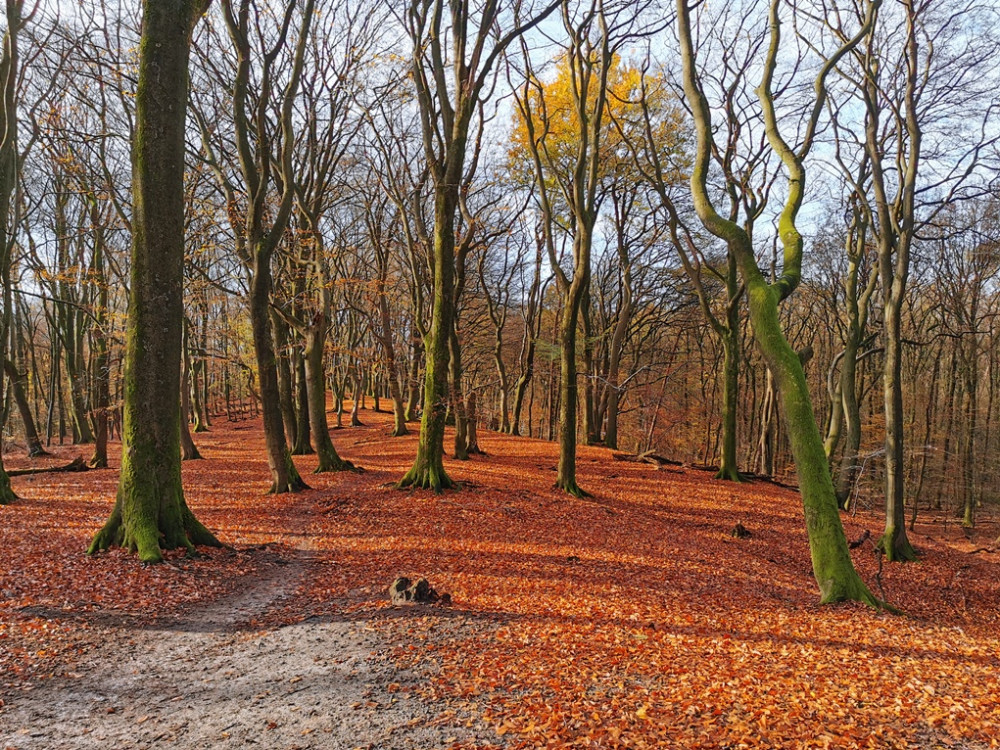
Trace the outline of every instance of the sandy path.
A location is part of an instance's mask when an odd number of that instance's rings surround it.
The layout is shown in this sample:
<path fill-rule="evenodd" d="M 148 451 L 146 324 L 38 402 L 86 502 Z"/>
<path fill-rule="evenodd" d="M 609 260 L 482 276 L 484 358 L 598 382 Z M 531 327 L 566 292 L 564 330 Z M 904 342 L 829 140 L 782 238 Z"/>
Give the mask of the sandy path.
<path fill-rule="evenodd" d="M 141 630 L 128 623 L 100 626 L 91 632 L 101 643 L 66 675 L 43 681 L 31 691 L 5 696 L 6 705 L 0 711 L 0 748 L 22 750 L 68 748 L 359 748 L 438 748 L 469 737 L 464 728 L 433 722 L 440 710 L 417 699 L 409 689 L 421 676 L 397 671 L 385 655 L 387 645 L 375 627 L 363 621 L 309 620 L 295 625 L 259 630 L 251 623 L 265 620 L 288 600 L 311 574 L 319 574 L 321 557 L 309 547 L 308 518 L 300 506 L 289 520 L 290 528 L 301 541 L 299 556 L 252 581 L 252 587 L 170 622 Z"/>

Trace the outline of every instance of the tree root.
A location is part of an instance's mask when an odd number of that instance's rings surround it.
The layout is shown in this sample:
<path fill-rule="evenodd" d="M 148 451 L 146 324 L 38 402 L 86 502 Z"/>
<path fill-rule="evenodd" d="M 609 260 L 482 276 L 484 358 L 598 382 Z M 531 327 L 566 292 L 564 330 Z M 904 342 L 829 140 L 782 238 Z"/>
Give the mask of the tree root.
<path fill-rule="evenodd" d="M 317 467 L 313 472 L 314 474 L 346 471 L 358 473 L 363 473 L 364 469 L 355 465 L 349 460 L 343 459 L 339 457 L 333 458 L 325 457 L 321 459 Z"/>
<path fill-rule="evenodd" d="M 743 483 L 747 481 L 736 468 L 729 467 L 722 467 L 714 476 L 715 479 L 730 481 L 738 483 Z"/>
<path fill-rule="evenodd" d="M 431 489 L 438 493 L 446 489 L 457 489 L 458 485 L 447 475 L 443 468 L 425 466 L 423 467 L 414 466 L 395 486 L 399 489 L 411 488 L 418 489 Z"/>
<path fill-rule="evenodd" d="M 581 488 L 579 486 L 574 480 L 557 480 L 554 485 L 554 489 L 561 490 L 579 499 L 583 499 L 593 497 L 592 495 Z"/>

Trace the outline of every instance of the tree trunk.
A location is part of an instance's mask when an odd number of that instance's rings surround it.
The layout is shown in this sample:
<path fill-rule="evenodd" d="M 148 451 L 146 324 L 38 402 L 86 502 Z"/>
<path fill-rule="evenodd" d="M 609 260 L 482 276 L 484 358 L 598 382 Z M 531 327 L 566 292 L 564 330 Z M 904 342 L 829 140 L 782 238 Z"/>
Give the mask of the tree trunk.
<path fill-rule="evenodd" d="M 461 349 L 457 333 L 453 330 L 449 338 L 449 360 L 450 378 L 452 389 L 452 403 L 455 419 L 454 456 L 456 460 L 468 460 L 468 422 L 462 384 Z"/>
<path fill-rule="evenodd" d="M 350 416 L 350 425 L 353 427 L 365 426 L 360 419 L 359 412 L 362 406 L 364 395 L 364 382 L 362 373 L 359 364 L 357 363 L 352 367 L 354 375 L 353 379 L 354 385 L 352 400 L 352 406 Z"/>
<path fill-rule="evenodd" d="M 198 460 L 203 458 L 193 440 L 189 426 L 189 415 L 191 410 L 190 387 L 190 360 L 185 349 L 180 398 L 181 402 L 181 417 L 180 421 L 182 461 L 191 460 Z"/>
<path fill-rule="evenodd" d="M 502 434 L 511 432 L 510 415 L 508 374 L 503 359 L 503 346 L 502 329 L 497 329 L 495 333 L 494 356 L 499 382 L 499 430 Z"/>
<path fill-rule="evenodd" d="M 331 440 L 326 415 L 326 402 L 325 373 L 323 365 L 323 355 L 326 332 L 326 320 L 323 316 L 319 321 L 315 321 L 305 332 L 305 350 L 303 359 L 308 400 L 310 431 L 312 447 L 319 459 L 316 473 L 354 469 L 353 463 L 340 458 Z"/>
<path fill-rule="evenodd" d="M 261 405 L 267 455 L 272 477 L 270 492 L 277 494 L 308 489 L 294 465 L 286 438 L 276 356 L 271 328 L 270 300 L 271 284 L 270 253 L 257 246 L 254 250 L 254 263 L 253 276 L 250 287 L 250 315 L 258 370 Z"/>
<path fill-rule="evenodd" d="M 766 367 L 765 378 L 765 391 L 761 411 L 761 420 L 758 447 L 758 460 L 756 472 L 762 476 L 774 477 L 774 458 L 776 438 L 776 418 L 774 379 L 770 369 Z"/>
<path fill-rule="evenodd" d="M 773 375 L 777 394 L 796 465 L 809 540 L 815 578 L 820 590 L 821 602 L 857 600 L 872 604 L 877 603 L 854 569 L 849 553 L 823 444 L 815 418 L 801 360 L 785 339 L 778 316 L 777 293 L 769 287 L 761 274 L 748 267 L 754 258 L 751 254 L 745 260 L 743 277 L 746 282 L 755 339 Z"/>
<path fill-rule="evenodd" d="M 399 363 L 396 356 L 395 344 L 393 340 L 391 314 L 385 291 L 385 278 L 380 276 L 377 299 L 380 322 L 379 331 L 379 339 L 385 355 L 389 393 L 393 405 L 394 425 L 391 436 L 396 437 L 408 434 L 406 408 L 403 402 Z"/>
<path fill-rule="evenodd" d="M 136 105 L 136 138 L 133 145 L 133 237 L 129 312 L 126 349 L 122 464 L 117 495 L 111 516 L 91 542 L 89 553 L 120 545 L 136 552 L 143 562 L 161 561 L 161 549 L 186 548 L 191 552 L 195 544 L 219 545 L 218 541 L 194 516 L 184 500 L 180 463 L 180 385 L 183 308 L 184 229 L 184 137 L 190 33 L 203 8 L 190 0 L 146 0 L 144 4 Z"/>
<path fill-rule="evenodd" d="M 849 343 L 846 349 L 842 364 L 839 385 L 840 400 L 842 407 L 844 442 L 840 464 L 836 474 L 836 481 L 838 504 L 842 507 L 846 507 L 860 469 L 861 423 L 860 406 L 857 395 L 857 346 Z"/>
<path fill-rule="evenodd" d="M 534 366 L 535 342 L 531 332 L 526 334 L 531 340 L 527 343 L 521 373 L 515 386 L 515 394 L 510 424 L 510 434 L 516 436 L 520 435 L 520 425 L 525 396 L 532 379 Z M 531 431 L 529 423 L 529 435 Z"/>
<path fill-rule="evenodd" d="M 292 380 L 292 371 L 289 353 L 291 334 L 289 326 L 275 313 L 269 309 L 269 314 L 274 340 L 275 370 L 276 368 L 278 396 L 285 438 L 289 447 L 294 448 L 296 441 L 296 433 L 297 429 Z"/>
<path fill-rule="evenodd" d="M 9 385 L 20 415 L 25 432 L 27 455 L 33 457 L 48 455 L 43 446 L 37 431 L 31 409 L 24 391 L 24 382 L 26 377 L 23 373 L 19 372 L 14 364 L 10 359 L 5 359 L 4 370 L 9 380 Z"/>
<path fill-rule="evenodd" d="M 902 390 L 902 344 L 900 315 L 902 300 L 888 292 L 884 311 L 885 349 L 883 388 L 886 419 L 885 438 L 886 484 L 886 521 L 885 530 L 879 544 L 889 561 L 914 561 L 917 556 L 907 537 L 905 522 L 904 489 L 904 418 Z M 882 272 L 883 283 L 895 287 L 892 274 L 888 269 Z"/>
<path fill-rule="evenodd" d="M 758 348 L 773 376 L 798 475 L 814 576 L 820 591 L 821 603 L 845 600 L 861 601 L 874 606 L 879 604 L 854 569 L 838 510 L 835 492 L 821 436 L 814 415 L 802 362 L 785 337 L 779 315 L 779 303 L 795 289 L 801 278 L 803 242 L 795 223 L 806 185 L 806 177 L 802 162 L 809 148 L 793 151 L 780 136 L 771 85 L 776 63 L 780 22 L 777 1 L 771 4 L 770 28 L 771 40 L 757 93 L 761 106 L 768 142 L 788 173 L 788 194 L 777 225 L 784 253 L 784 265 L 780 279 L 769 285 L 758 265 L 750 236 L 738 225 L 718 215 L 707 190 L 714 138 L 710 106 L 701 86 L 692 37 L 689 1 L 678 0 L 677 7 L 685 96 L 691 108 L 698 143 L 690 180 L 693 204 L 703 226 L 726 243 L 736 261 L 746 289 L 751 323 Z M 811 126 L 822 110 L 818 98 Z M 823 91 L 824 77 L 816 80 L 816 91 Z M 846 54 L 850 48 L 842 47 L 838 54 Z"/>
<path fill-rule="evenodd" d="M 419 337 L 415 337 L 411 349 L 411 358 L 409 364 L 407 387 L 408 392 L 405 411 L 405 421 L 410 422 L 416 421 L 417 417 L 416 412 L 420 405 L 421 395 L 419 384 L 419 374 L 422 343 Z"/>
<path fill-rule="evenodd" d="M 478 424 L 477 403 L 477 394 L 473 391 L 469 396 L 466 404 L 468 425 L 466 451 L 468 455 L 484 455 L 484 451 L 480 447 L 478 443 L 477 422 Z"/>
<path fill-rule="evenodd" d="M 739 482 L 742 481 L 737 462 L 737 440 L 739 369 L 739 360 L 741 351 L 739 329 L 739 308 L 735 305 L 730 305 L 727 324 L 722 340 L 724 353 L 723 372 L 722 435 L 722 445 L 720 467 L 715 478 Z"/>
<path fill-rule="evenodd" d="M 581 319 L 584 337 L 582 350 L 583 376 L 583 432 L 586 445 L 594 445 L 601 441 L 601 426 L 597 417 L 593 380 L 594 368 L 593 335 L 591 321 L 591 307 L 589 283 L 589 279 L 582 298 L 578 317 Z M 579 412 L 579 402 L 576 406 Z M 577 391 L 579 395 L 579 382 Z"/>
<path fill-rule="evenodd" d="M 455 215 L 459 180 L 455 179 L 453 184 L 436 185 L 433 265 L 434 291 L 431 321 L 424 344 L 426 358 L 424 394 L 424 401 L 418 450 L 413 466 L 399 482 L 399 486 L 429 488 L 438 491 L 455 486 L 443 467 L 443 442 L 448 400 L 449 339 L 454 329 Z"/>
<path fill-rule="evenodd" d="M 563 310 L 560 322 L 560 372 L 561 376 L 559 422 L 559 434 L 560 452 L 555 486 L 577 497 L 584 497 L 588 494 L 580 488 L 576 479 L 577 426 L 578 392 L 576 358 L 577 323 L 581 306 L 589 279 L 590 260 L 589 256 L 590 248 L 589 239 L 583 227 L 579 227 L 574 243 L 575 274 L 564 295 Z"/>
<path fill-rule="evenodd" d="M 305 369 L 304 356 L 301 350 L 296 347 L 292 357 L 292 368 L 296 382 L 296 397 L 297 401 L 295 409 L 296 421 L 295 439 L 292 451 L 293 455 L 304 455 L 312 453 L 314 449 L 311 444 L 311 426 L 310 419 L 311 411 L 309 402 L 307 380 Z M 322 353 L 321 355 L 321 382 L 325 385 L 325 375 L 322 371 Z M 323 392 L 323 406 L 325 414 L 325 386 Z"/>

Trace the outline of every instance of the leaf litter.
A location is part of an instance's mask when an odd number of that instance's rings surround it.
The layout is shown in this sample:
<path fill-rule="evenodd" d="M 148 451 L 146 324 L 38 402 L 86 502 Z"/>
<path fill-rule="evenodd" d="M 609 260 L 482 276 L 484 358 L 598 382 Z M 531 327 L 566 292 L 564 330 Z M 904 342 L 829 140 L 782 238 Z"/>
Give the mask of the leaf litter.
<path fill-rule="evenodd" d="M 464 489 L 442 494 L 392 489 L 415 454 L 416 435 L 389 439 L 387 415 L 369 414 L 366 426 L 333 433 L 341 452 L 366 472 L 312 475 L 313 490 L 293 496 L 270 496 L 259 432 L 222 424 L 197 437 L 205 461 L 184 462 L 186 497 L 197 516 L 233 549 L 205 551 L 200 560 L 170 554 L 164 566 L 143 566 L 122 551 L 87 558 L 85 545 L 110 511 L 117 474 L 113 471 L 15 478 L 15 490 L 26 499 L 0 510 L 0 701 L 18 706 L 50 685 L 80 683 L 80 665 L 116 654 L 108 640 L 179 628 L 188 636 L 226 638 L 221 651 L 230 660 L 264 637 L 324 638 L 361 644 L 343 658 L 372 666 L 354 700 L 326 710 L 386 719 L 380 724 L 306 720 L 292 713 L 275 720 L 251 714 L 237 723 L 279 733 L 289 747 L 369 747 L 676 748 L 983 748 L 1000 746 L 1000 579 L 996 552 L 970 554 L 999 536 L 995 519 L 985 518 L 971 541 L 942 514 L 926 516 L 912 537 L 923 556 L 917 565 L 881 565 L 870 542 L 851 552 L 860 573 L 906 614 L 893 615 L 854 605 L 817 606 L 799 500 L 794 491 L 761 482 L 735 486 L 696 469 L 661 471 L 652 465 L 616 462 L 606 448 L 579 448 L 579 481 L 595 497 L 579 500 L 551 489 L 555 444 L 482 432 L 487 457 L 445 464 Z M 425 576 L 438 591 L 451 593 L 452 606 L 390 607 L 384 590 L 398 576 Z M 879 537 L 878 514 L 843 515 L 848 538 Z M 232 681 L 277 670 L 264 656 Z M 301 688 L 287 647 L 284 688 Z M 307 677 L 305 692 L 321 705 L 322 681 Z M 213 694 L 199 694 L 193 676 L 189 691 L 211 712 Z M 728 535 L 737 522 L 753 532 L 747 540 Z M 254 737 L 229 728 L 220 743 Z M 313 468 L 314 457 L 296 457 L 303 474 Z M 175 728 L 175 747 L 195 738 Z M 278 587 L 278 594 L 244 595 Z M 186 692 L 182 678 L 171 689 Z"/>

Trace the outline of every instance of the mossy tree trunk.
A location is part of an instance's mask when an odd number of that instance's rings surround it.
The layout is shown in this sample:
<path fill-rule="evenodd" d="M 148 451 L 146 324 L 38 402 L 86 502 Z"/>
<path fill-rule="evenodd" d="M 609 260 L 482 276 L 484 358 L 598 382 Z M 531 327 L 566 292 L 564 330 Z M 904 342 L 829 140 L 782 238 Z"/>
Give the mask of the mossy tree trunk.
<path fill-rule="evenodd" d="M 589 293 L 593 234 L 599 208 L 598 188 L 602 165 L 609 76 L 615 57 L 613 45 L 622 41 L 611 39 L 612 28 L 622 33 L 624 16 L 609 19 L 602 4 L 596 3 L 577 11 L 564 3 L 561 7 L 562 23 L 568 39 L 565 55 L 566 69 L 564 83 L 571 93 L 572 132 L 552 135 L 545 98 L 545 87 L 538 87 L 527 46 L 523 45 L 523 60 L 529 79 L 515 96 L 533 166 L 535 188 L 539 202 L 541 231 L 550 265 L 561 293 L 558 336 L 560 340 L 559 442 L 560 448 L 556 487 L 580 498 L 588 494 L 577 485 L 575 470 L 578 410 L 577 329 Z M 573 238 L 572 276 L 564 271 L 555 250 L 555 216 L 550 195 L 551 190 L 558 190 L 570 215 L 570 232 Z M 554 142 L 568 138 L 573 145 L 571 160 L 556 156 L 560 151 Z M 592 402 L 588 400 L 586 429 L 593 431 Z M 585 320 L 585 333 L 590 322 Z"/>
<path fill-rule="evenodd" d="M 577 323 L 585 286 L 589 272 L 589 244 L 578 230 L 574 251 L 577 270 L 565 293 L 564 305 L 560 322 L 560 368 L 559 439 L 560 448 L 555 487 L 577 497 L 585 497 L 588 493 L 579 487 L 576 476 L 578 398 L 578 377 L 576 361 Z"/>
<path fill-rule="evenodd" d="M 770 285 L 758 266 L 750 237 L 739 225 L 722 217 L 714 208 L 708 189 L 709 166 L 714 142 L 710 108 L 701 85 L 692 35 L 691 10 L 688 0 L 677 0 L 678 29 L 681 46 L 684 92 L 693 113 L 696 137 L 696 152 L 691 174 L 691 191 L 696 212 L 707 230 L 726 242 L 738 265 L 746 290 L 751 321 L 757 345 L 774 378 L 797 469 L 814 574 L 822 602 L 857 600 L 872 605 L 878 604 L 854 569 L 839 514 L 833 483 L 800 358 L 785 338 L 778 312 L 780 302 L 795 290 L 801 278 L 803 242 L 795 223 L 805 190 L 804 160 L 812 145 L 825 97 L 825 78 L 831 69 L 869 34 L 873 20 L 870 15 L 861 29 L 825 62 L 815 81 L 816 97 L 801 146 L 793 150 L 779 133 L 771 85 L 780 48 L 779 0 L 772 0 L 770 15 L 770 41 L 764 62 L 762 81 L 756 90 L 764 118 L 768 143 L 788 172 L 788 195 L 778 223 L 784 261 L 781 276 Z"/>
<path fill-rule="evenodd" d="M 412 467 L 400 481 L 398 486 L 429 488 L 438 491 L 455 486 L 443 466 L 443 444 L 448 402 L 449 339 L 453 333 L 454 320 L 454 231 L 455 213 L 458 201 L 457 189 L 461 176 L 461 157 L 456 154 L 451 158 L 459 162 L 457 175 L 452 174 L 452 181 L 441 179 L 435 189 L 435 217 L 433 263 L 434 293 L 430 325 L 424 343 L 426 358 L 423 407 L 417 456 Z M 454 147 L 464 156 L 464 139 Z"/>
<path fill-rule="evenodd" d="M 434 193 L 434 223 L 431 262 L 433 278 L 432 317 L 424 339 L 426 362 L 423 411 L 417 457 L 408 473 L 400 480 L 400 486 L 430 487 L 438 491 L 453 484 L 443 468 L 443 440 L 448 401 L 449 340 L 454 331 L 456 275 L 456 215 L 463 191 L 467 193 L 479 159 L 474 157 L 466 171 L 466 154 L 471 124 L 481 110 L 483 93 L 491 91 L 495 81 L 494 66 L 507 47 L 557 8 L 558 0 L 549 1 L 541 11 L 527 18 L 503 16 L 509 10 L 504 4 L 491 2 L 475 6 L 441 0 L 409 0 L 406 9 L 407 30 L 412 44 L 411 71 L 419 111 L 424 154 Z M 481 146 L 482 137 L 476 137 L 476 147 Z M 507 29 L 497 35 L 498 28 Z"/>
<path fill-rule="evenodd" d="M 143 562 L 159 562 L 162 549 L 185 548 L 191 551 L 196 544 L 219 545 L 218 541 L 196 518 L 185 503 L 181 478 L 180 431 L 180 385 L 183 312 L 184 218 L 184 139 L 190 35 L 206 4 L 200 0 L 145 0 L 144 5 L 136 106 L 136 134 L 133 146 L 133 234 L 129 314 L 126 331 L 122 464 L 116 500 L 110 517 L 91 542 L 89 553 L 117 545 L 135 551 Z"/>

